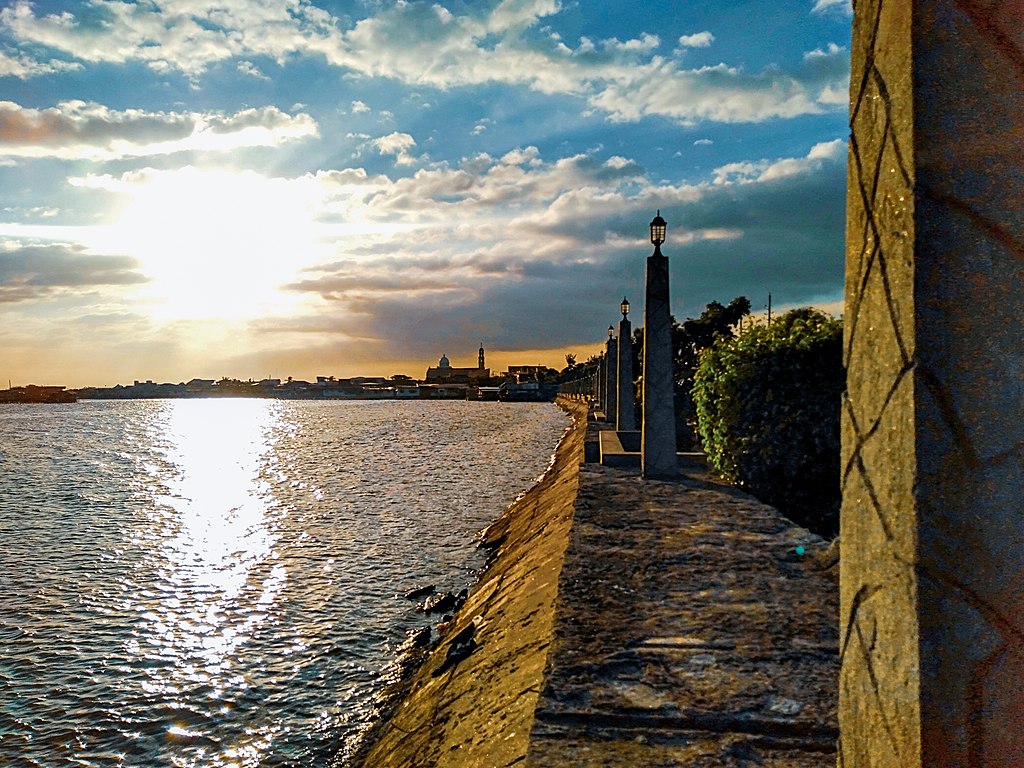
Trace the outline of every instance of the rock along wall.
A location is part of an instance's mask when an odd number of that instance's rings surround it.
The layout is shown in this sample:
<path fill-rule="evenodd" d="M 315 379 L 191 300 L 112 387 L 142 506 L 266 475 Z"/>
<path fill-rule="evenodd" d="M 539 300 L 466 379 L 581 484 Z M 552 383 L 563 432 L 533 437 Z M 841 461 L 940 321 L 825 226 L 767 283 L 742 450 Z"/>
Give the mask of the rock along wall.
<path fill-rule="evenodd" d="M 560 441 L 552 465 L 538 484 L 512 505 L 486 533 L 484 543 L 496 547 L 486 569 L 441 642 L 413 676 L 407 691 L 391 714 L 378 727 L 358 764 L 372 768 L 444 766 L 450 768 L 477 766 L 507 766 L 522 760 L 526 753 L 552 636 L 558 584 L 572 525 L 587 426 L 588 406 L 586 402 L 562 399 L 561 404 L 573 417 L 573 424 Z M 470 652 L 463 658 L 455 652 L 456 646 Z"/>

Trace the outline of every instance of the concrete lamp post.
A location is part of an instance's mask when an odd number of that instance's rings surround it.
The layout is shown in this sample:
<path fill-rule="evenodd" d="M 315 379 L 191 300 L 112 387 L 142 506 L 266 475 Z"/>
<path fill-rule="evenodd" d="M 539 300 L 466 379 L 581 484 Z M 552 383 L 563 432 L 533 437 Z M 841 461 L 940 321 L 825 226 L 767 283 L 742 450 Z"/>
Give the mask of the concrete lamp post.
<path fill-rule="evenodd" d="M 660 245 L 666 241 L 667 224 L 659 212 L 650 225 L 650 238 L 655 247 L 654 253 L 647 258 L 643 373 L 643 410 L 641 436 L 641 458 L 642 476 L 651 479 L 670 479 L 678 476 L 676 450 L 671 314 L 670 309 L 668 259 L 660 252 Z"/>
<path fill-rule="evenodd" d="M 623 316 L 619 324 L 618 361 L 617 366 L 618 395 L 617 403 L 616 426 L 619 431 L 633 431 L 637 428 L 635 424 L 632 350 L 632 335 L 631 324 L 627 317 L 631 306 L 624 296 L 619 308 Z"/>
<path fill-rule="evenodd" d="M 617 346 L 614 329 L 610 324 L 608 328 L 608 338 L 606 350 L 606 382 L 605 389 L 606 395 L 605 404 L 605 421 L 614 424 L 617 412 L 617 367 L 618 357 Z"/>

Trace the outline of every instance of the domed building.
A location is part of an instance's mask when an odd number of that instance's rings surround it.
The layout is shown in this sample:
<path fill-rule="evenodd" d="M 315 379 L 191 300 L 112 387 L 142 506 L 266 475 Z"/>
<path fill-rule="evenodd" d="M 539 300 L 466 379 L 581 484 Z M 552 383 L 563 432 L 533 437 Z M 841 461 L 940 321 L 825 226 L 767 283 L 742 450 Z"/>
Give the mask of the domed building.
<path fill-rule="evenodd" d="M 456 384 L 477 385 L 486 382 L 490 377 L 490 371 L 485 366 L 485 354 L 482 342 L 478 351 L 478 364 L 476 368 L 468 367 L 464 368 L 453 367 L 445 354 L 441 356 L 436 367 L 428 367 L 425 378 L 426 384 Z"/>

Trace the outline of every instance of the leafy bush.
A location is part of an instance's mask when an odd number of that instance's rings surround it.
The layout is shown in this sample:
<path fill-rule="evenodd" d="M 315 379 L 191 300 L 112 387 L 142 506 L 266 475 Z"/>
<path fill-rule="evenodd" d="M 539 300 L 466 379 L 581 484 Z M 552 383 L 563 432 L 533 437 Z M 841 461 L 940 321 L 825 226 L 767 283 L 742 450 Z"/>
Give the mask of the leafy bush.
<path fill-rule="evenodd" d="M 709 463 L 725 478 L 741 486 L 804 526 L 827 537 L 838 533 L 840 453 L 839 418 L 845 375 L 842 363 L 842 322 L 809 308 L 791 311 L 769 326 L 757 326 L 732 339 L 722 339 L 701 354 L 693 389 L 699 430 Z"/>

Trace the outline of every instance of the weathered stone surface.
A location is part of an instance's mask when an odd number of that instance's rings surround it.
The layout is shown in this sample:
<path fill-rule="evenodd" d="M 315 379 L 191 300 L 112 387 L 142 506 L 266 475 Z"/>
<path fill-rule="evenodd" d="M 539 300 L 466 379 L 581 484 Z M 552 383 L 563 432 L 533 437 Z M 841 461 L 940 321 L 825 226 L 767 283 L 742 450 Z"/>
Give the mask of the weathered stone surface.
<path fill-rule="evenodd" d="M 400 703 L 370 737 L 370 747 L 354 762 L 367 768 L 506 766 L 520 760 L 526 751 L 551 636 L 558 581 L 572 519 L 588 413 L 586 401 L 564 400 L 564 406 L 574 414 L 574 427 L 561 441 L 554 463 L 542 480 L 488 529 L 487 540 L 498 543 L 490 563 L 442 641 L 412 679 Z"/>
<path fill-rule="evenodd" d="M 371 767 L 612 766 L 733 766 L 820 767 L 835 763 L 837 658 L 837 595 L 834 548 L 742 493 L 708 481 L 696 464 L 685 464 L 685 478 L 677 482 L 642 481 L 631 472 L 590 465 L 580 469 L 587 405 L 562 399 L 581 418 L 559 450 L 553 470 L 488 531 L 488 541 L 497 542 L 495 557 L 440 645 L 430 655 L 392 715 L 382 722 L 358 765 Z"/>
<path fill-rule="evenodd" d="M 590 465 L 583 467 L 571 542 L 562 573 L 555 635 L 527 758 L 529 766 L 827 766 L 835 763 L 838 596 L 835 581 L 820 566 L 828 547 L 822 540 L 781 517 L 777 511 L 731 489 L 706 482 L 693 470 L 679 483 L 646 482 L 623 471 Z"/>
<path fill-rule="evenodd" d="M 616 338 L 610 337 L 607 342 L 606 351 L 607 377 L 605 407 L 606 420 L 614 424 L 616 419 L 618 404 L 618 382 L 617 378 L 618 354 L 618 344 Z"/>
<path fill-rule="evenodd" d="M 666 479 L 677 477 L 672 344 L 672 332 L 669 289 L 669 271 L 668 260 L 658 249 L 647 259 L 644 319 L 644 338 L 641 466 L 644 477 L 656 479 Z"/>
<path fill-rule="evenodd" d="M 619 324 L 618 335 L 618 347 L 617 378 L 618 383 L 616 429 L 626 431 L 632 431 L 636 429 L 634 386 L 633 379 L 633 355 L 632 330 L 630 321 L 624 316 Z"/>
<path fill-rule="evenodd" d="M 848 182 L 846 353 L 849 392 L 843 408 L 843 437 L 841 761 L 846 766 L 1002 766 L 1019 764 L 1024 750 L 1024 691 L 1019 675 L 1024 654 L 1024 618 L 1016 608 L 1024 597 L 1024 533 L 1019 512 L 1024 476 L 1019 417 L 1024 400 L 1019 323 L 1024 275 L 1024 141 L 1024 47 L 1021 4 L 968 0 L 862 0 L 856 4 L 851 85 L 851 136 Z"/>

